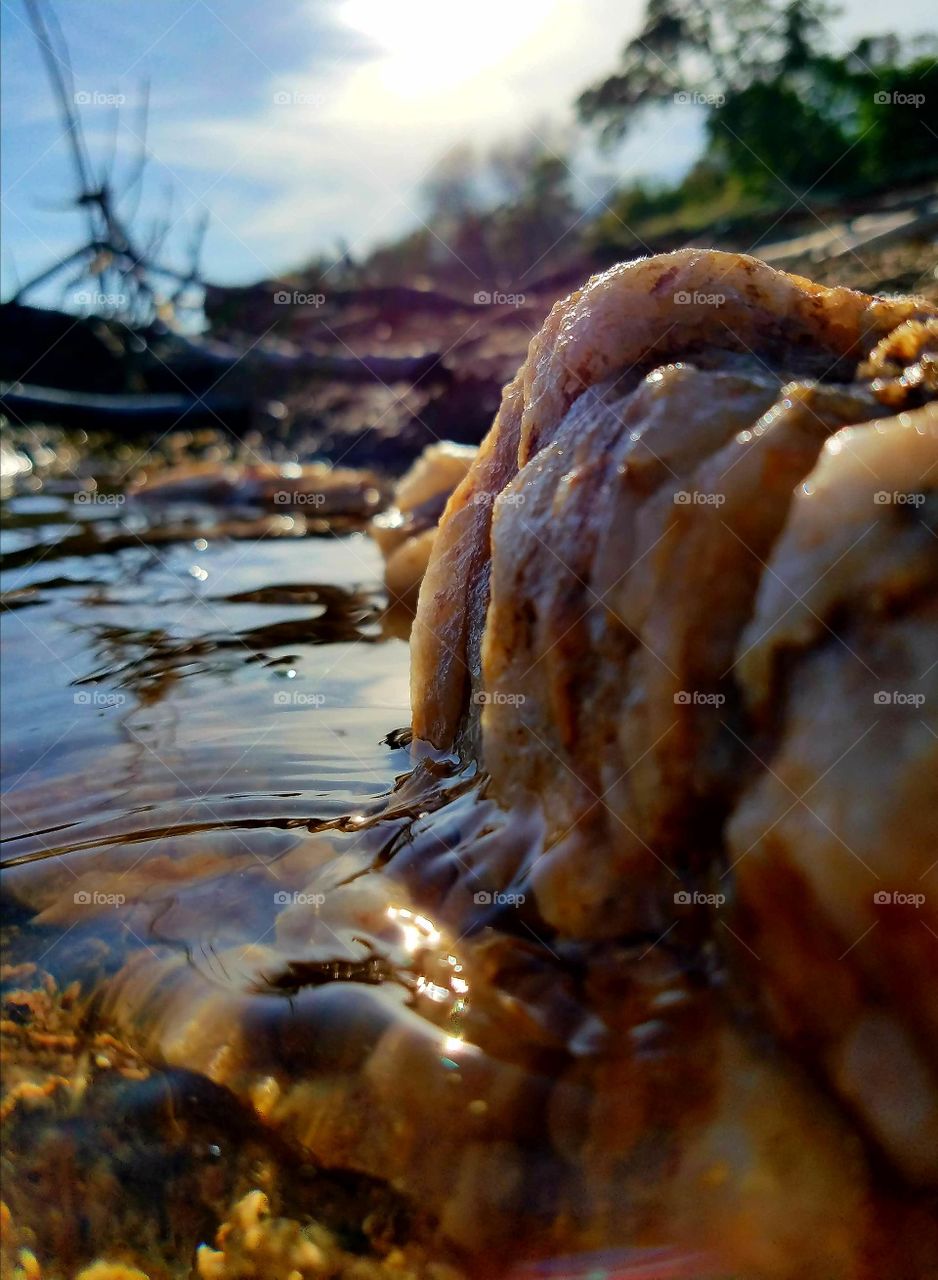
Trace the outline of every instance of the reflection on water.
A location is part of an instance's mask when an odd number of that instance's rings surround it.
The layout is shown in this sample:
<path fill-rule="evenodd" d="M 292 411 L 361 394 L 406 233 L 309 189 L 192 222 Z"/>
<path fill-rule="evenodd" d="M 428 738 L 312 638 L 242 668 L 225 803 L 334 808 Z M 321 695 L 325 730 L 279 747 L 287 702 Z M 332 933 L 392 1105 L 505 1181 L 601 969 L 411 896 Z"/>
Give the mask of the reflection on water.
<path fill-rule="evenodd" d="M 120 501 L 77 501 L 71 492 L 9 496 L 4 503 L 2 601 L 4 822 L 2 843 L 6 1018 L 16 1045 L 8 1094 L 14 1184 L 6 1189 L 23 1246 L 31 1246 L 56 1276 L 114 1243 L 113 1219 L 149 1239 L 149 1255 L 190 1265 L 193 1244 L 212 1240 L 235 1194 L 257 1183 L 259 1161 L 270 1172 L 283 1158 L 224 1090 L 180 1066 L 154 1077 L 133 1051 L 96 1029 L 85 1042 L 80 1004 L 136 955 L 173 958 L 209 984 L 278 992 L 326 981 L 379 983 L 395 974 L 391 963 L 320 919 L 319 898 L 300 894 L 315 867 L 335 859 L 334 848 L 317 832 L 355 828 L 409 767 L 406 751 L 383 740 L 409 719 L 406 643 L 383 627 L 380 557 L 364 533 L 346 530 L 314 538 L 290 536 L 289 520 L 270 518 L 233 529 L 204 516 L 191 528 L 146 523 Z M 376 1196 L 337 1175 L 325 1184 L 291 1160 L 291 1179 L 315 1184 L 321 1221 L 359 1232 Z M 85 1097 L 78 1148 L 56 1106 L 41 1119 L 30 1115 L 16 1091 L 44 1090 L 55 1076 L 65 1094 Z M 286 905 L 312 918 L 293 970 L 271 950 L 274 928 Z M 131 1185 L 107 1196 L 101 1134 L 125 1126 L 130 1146 L 120 1159 Z M 69 1193 L 52 1221 L 34 1194 L 58 1168 Z M 98 1177 L 109 1211 L 96 1214 L 92 1186 Z M 87 1045 L 108 1068 L 88 1077 Z M 156 1177 L 162 1189 L 153 1201 L 139 1195 Z M 57 1051 L 37 1047 L 39 1037 L 61 1037 Z M 383 1228 L 390 1242 L 401 1233 L 389 1217 Z M 203 1186 L 206 1158 L 217 1184 Z"/>
<path fill-rule="evenodd" d="M 606 1245 L 615 1211 L 600 1133 L 609 1120 L 590 1114 L 595 1069 L 579 1061 L 608 1039 L 623 987 L 597 976 L 575 948 L 546 948 L 520 915 L 504 930 L 484 930 L 499 908 L 478 910 L 479 931 L 466 938 L 434 913 L 454 875 L 452 844 L 487 821 L 474 774 L 443 758 L 414 767 L 399 729 L 409 721 L 407 645 L 386 615 L 378 553 L 360 530 L 298 538 L 282 523 L 150 523 L 120 502 L 90 502 L 43 491 L 7 499 L 3 549 L 4 771 L 7 780 L 3 840 L 6 1027 L 13 1063 L 4 1103 L 9 1137 L 13 1261 L 34 1252 L 54 1279 L 99 1256 L 133 1258 L 152 1276 L 188 1276 L 197 1244 L 199 1276 L 310 1277 L 321 1273 L 285 1242 L 302 1227 L 338 1275 L 354 1264 L 419 1275 L 445 1257 L 545 1253 L 572 1241 Z M 710 1038 L 711 1014 L 689 998 L 687 977 L 641 943 L 627 1021 L 661 1027 L 648 1067 L 632 1067 L 632 1083 L 644 1089 L 678 1033 Z M 410 846 L 427 812 L 449 800 L 447 823 L 429 829 L 430 846 L 414 857 Z M 658 1163 L 645 1145 L 628 1168 L 630 1182 Z M 707 1095 L 706 1072 L 684 1090 Z M 210 1247 L 227 1218 L 220 1253 Z"/>
<path fill-rule="evenodd" d="M 59 559 L 54 577 L 43 555 L 4 574 L 3 656 L 6 673 L 4 770 L 9 786 L 4 858 L 17 863 L 98 847 L 104 842 L 143 844 L 134 857 L 149 856 L 148 840 L 166 840 L 170 828 L 191 830 L 256 828 L 252 846 L 260 856 L 291 822 L 333 819 L 386 790 L 405 763 L 379 740 L 408 717 L 406 645 L 381 633 L 378 559 L 368 539 L 357 533 L 340 539 L 196 540 L 158 548 L 135 545 L 114 554 Z M 20 515 L 32 500 L 49 507 L 46 499 L 19 499 Z M 22 545 L 20 528 L 10 536 Z"/>
<path fill-rule="evenodd" d="M 2 576 L 4 830 L 2 895 L 5 1173 L 0 1265 L 18 1280 L 311 1280 L 318 1276 L 455 1278 L 457 1266 L 472 1275 L 559 1275 L 808 1277 L 789 1260 L 821 1248 L 832 1280 L 852 1280 L 867 1216 L 867 1168 L 852 1130 L 725 1000 L 715 960 L 691 929 L 590 944 L 550 936 L 524 897 L 507 905 L 476 878 L 479 867 L 517 867 L 527 843 L 524 812 L 505 814 L 486 798 L 477 773 L 446 758 L 408 756 L 408 651 L 387 611 L 375 546 L 349 526 L 305 537 L 278 517 L 237 524 L 206 513 L 156 523 L 118 502 L 82 502 L 44 490 L 6 499 Z M 134 1265 L 138 1270 L 81 1273 L 96 1257 Z"/>

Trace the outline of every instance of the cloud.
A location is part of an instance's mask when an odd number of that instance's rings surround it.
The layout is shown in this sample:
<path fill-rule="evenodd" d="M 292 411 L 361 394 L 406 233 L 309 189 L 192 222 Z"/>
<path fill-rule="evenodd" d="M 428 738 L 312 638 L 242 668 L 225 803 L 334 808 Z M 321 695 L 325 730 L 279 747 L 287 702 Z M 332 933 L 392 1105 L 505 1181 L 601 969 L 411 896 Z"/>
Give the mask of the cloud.
<path fill-rule="evenodd" d="M 611 66 L 610 32 L 626 37 L 630 11 L 617 0 L 599 0 L 588 6 L 566 0 L 519 0 L 508 10 L 501 0 L 479 0 L 455 21 L 451 8 L 422 0 L 346 0 L 335 9 L 336 19 L 364 24 L 360 37 L 372 41 L 372 56 L 331 63 L 327 75 L 318 56 L 300 70 L 268 76 L 262 93 L 254 92 L 249 109 L 220 116 L 154 122 L 153 145 L 164 164 L 190 186 L 204 176 L 224 174 L 207 198 L 230 233 L 250 243 L 271 274 L 343 239 L 360 252 L 414 224 L 420 211 L 420 183 L 443 152 L 467 138 L 482 149 L 543 119 L 570 120 L 572 100 L 584 85 Z M 654 141 L 674 126 L 674 121 L 634 147 L 629 164 L 660 165 Z M 688 142 L 674 154 L 689 159 L 694 147 Z M 591 201 L 590 191 L 581 189 L 584 204 Z M 641 0 L 631 0 L 636 17 Z M 257 262 L 243 264 L 249 275 Z"/>
<path fill-rule="evenodd" d="M 149 145 L 154 156 L 143 212 L 151 218 L 161 206 L 158 190 L 170 179 L 177 188 L 176 211 L 205 202 L 215 217 L 205 248 L 205 269 L 213 279 L 244 280 L 282 271 L 345 239 L 360 253 L 417 223 L 422 179 L 442 154 L 463 140 L 483 149 L 542 121 L 571 123 L 573 100 L 585 86 L 614 67 L 618 50 L 639 21 L 645 0 L 482 0 L 456 7 L 433 0 L 287 0 L 260 10 L 249 0 L 161 0 L 161 6 L 101 5 L 101 0 L 72 0 L 64 15 L 78 87 L 126 93 L 117 153 L 125 159 L 135 152 L 133 109 L 139 77 L 148 73 L 152 82 Z M 12 23 L 5 92 L 7 184 L 15 186 L 13 205 L 24 226 L 35 216 L 38 233 L 53 232 L 49 220 L 32 213 L 35 195 L 58 191 L 68 180 L 65 155 L 49 135 L 55 127 L 36 54 L 23 23 Z M 580 197 L 586 206 L 612 182 L 650 174 L 674 177 L 690 164 L 701 144 L 700 118 L 690 112 L 658 111 L 647 115 L 632 137 L 610 157 L 598 157 L 585 134 L 573 134 Z M 851 0 L 839 31 L 881 29 L 895 19 L 867 0 Z M 99 156 L 110 148 L 111 118 L 104 107 L 90 111 L 86 119 Z M 907 30 L 926 25 L 927 0 L 912 0 L 913 15 L 902 19 Z"/>

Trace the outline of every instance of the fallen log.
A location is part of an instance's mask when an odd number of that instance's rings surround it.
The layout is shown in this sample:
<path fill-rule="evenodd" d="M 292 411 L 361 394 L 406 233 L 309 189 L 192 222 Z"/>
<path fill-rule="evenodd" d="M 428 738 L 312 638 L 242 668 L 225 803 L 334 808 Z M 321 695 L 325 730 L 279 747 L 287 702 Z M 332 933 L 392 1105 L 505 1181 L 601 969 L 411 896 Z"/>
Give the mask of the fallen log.
<path fill-rule="evenodd" d="M 109 430 L 123 435 L 169 431 L 178 426 L 215 425 L 236 432 L 247 427 L 253 415 L 253 407 L 246 399 L 210 393 L 202 397 L 173 393 L 116 394 L 73 391 L 15 383 L 0 383 L 0 410 L 14 422 L 27 423 L 44 422 L 68 428 L 93 431 Z"/>

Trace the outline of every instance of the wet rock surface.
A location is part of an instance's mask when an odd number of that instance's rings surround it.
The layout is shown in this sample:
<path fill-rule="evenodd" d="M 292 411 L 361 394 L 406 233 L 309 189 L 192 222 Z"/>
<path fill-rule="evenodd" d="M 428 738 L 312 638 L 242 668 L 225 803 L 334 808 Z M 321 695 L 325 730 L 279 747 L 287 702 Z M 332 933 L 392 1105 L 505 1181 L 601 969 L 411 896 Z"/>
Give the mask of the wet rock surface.
<path fill-rule="evenodd" d="M 239 542 L 177 539 L 128 586 L 127 547 L 87 560 L 56 541 L 64 586 L 26 558 L 13 564 L 12 653 L 35 641 L 19 619 L 66 645 L 74 688 L 124 697 L 83 726 L 80 756 L 51 749 L 53 769 L 17 795 L 6 899 L 13 968 L 5 1028 L 17 1067 L 8 1112 L 12 1145 L 11 1263 L 57 1279 L 99 1261 L 156 1276 L 443 1275 L 453 1265 L 479 1276 L 565 1256 L 568 1269 L 651 1264 L 668 1274 L 794 1278 L 927 1277 L 938 1252 L 933 1164 L 935 908 L 926 886 L 935 838 L 934 634 L 935 316 L 928 303 L 826 291 L 731 255 L 685 254 L 612 272 L 557 306 L 440 525 L 419 603 L 413 661 L 413 740 L 387 731 L 407 719 L 403 646 L 386 617 L 376 547 L 339 524 L 317 539 L 264 541 L 265 564 L 238 561 Z M 71 1190 L 61 1210 L 29 1193 L 28 1169 Z M 19 733 L 14 744 L 24 766 L 48 747 Z M 26 705 L 68 707 L 53 681 Z M 45 947 L 53 979 L 28 968 Z M 727 302 L 675 303 L 681 291 Z M 102 764 L 89 794 L 88 752 Z"/>

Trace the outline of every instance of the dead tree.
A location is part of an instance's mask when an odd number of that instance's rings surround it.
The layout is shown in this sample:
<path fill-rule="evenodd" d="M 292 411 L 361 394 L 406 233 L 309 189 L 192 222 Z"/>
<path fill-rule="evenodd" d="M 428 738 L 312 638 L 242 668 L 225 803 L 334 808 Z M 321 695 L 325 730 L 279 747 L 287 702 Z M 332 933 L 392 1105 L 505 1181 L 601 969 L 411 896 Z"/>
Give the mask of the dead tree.
<path fill-rule="evenodd" d="M 119 188 L 115 179 L 115 148 L 100 174 L 96 175 L 82 127 L 69 51 L 50 0 L 23 0 L 36 43 L 47 73 L 67 142 L 76 190 L 68 206 L 85 215 L 86 237 L 79 246 L 19 286 L 11 300 L 20 303 L 41 286 L 63 277 L 65 292 L 73 292 L 84 284 L 98 303 L 97 309 L 135 329 L 150 323 L 158 315 L 167 320 L 189 307 L 190 296 L 203 288 L 200 260 L 208 222 L 207 212 L 198 218 L 189 241 L 186 264 L 181 268 L 170 265 L 162 256 L 172 222 L 168 212 L 159 220 L 146 240 L 134 227 L 147 163 L 148 89 L 144 84 L 137 127 L 138 151 L 130 173 Z"/>

